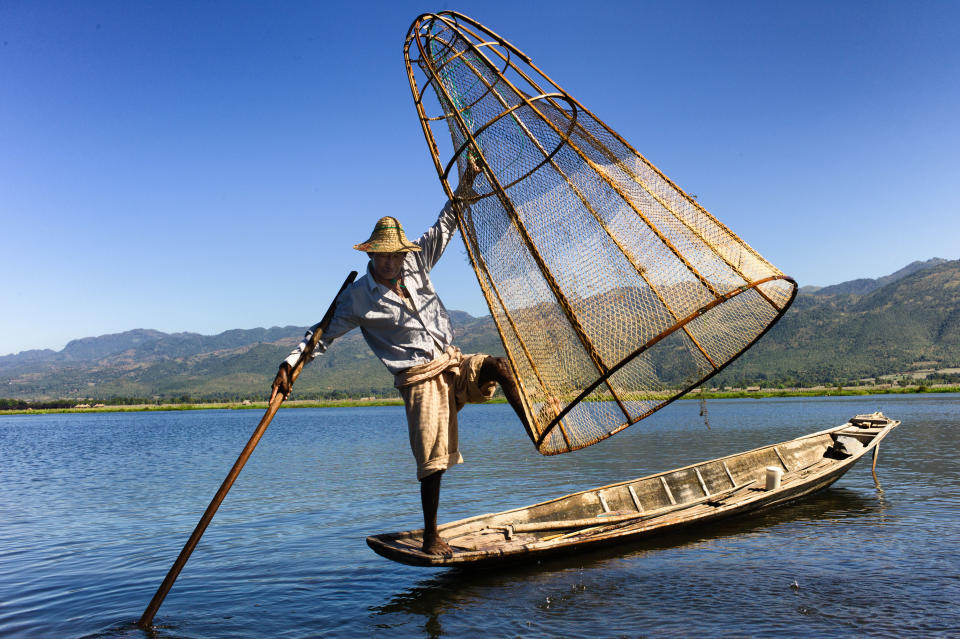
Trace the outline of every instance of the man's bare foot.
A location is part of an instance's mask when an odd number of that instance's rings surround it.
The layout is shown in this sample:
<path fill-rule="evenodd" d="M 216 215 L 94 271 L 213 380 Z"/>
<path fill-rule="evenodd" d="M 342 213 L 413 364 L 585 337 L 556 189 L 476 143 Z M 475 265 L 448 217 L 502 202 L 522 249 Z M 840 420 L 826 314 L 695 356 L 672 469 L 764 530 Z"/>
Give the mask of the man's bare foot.
<path fill-rule="evenodd" d="M 439 536 L 433 537 L 425 537 L 422 547 L 422 551 L 426 554 L 448 557 L 452 556 L 455 550 Z"/>

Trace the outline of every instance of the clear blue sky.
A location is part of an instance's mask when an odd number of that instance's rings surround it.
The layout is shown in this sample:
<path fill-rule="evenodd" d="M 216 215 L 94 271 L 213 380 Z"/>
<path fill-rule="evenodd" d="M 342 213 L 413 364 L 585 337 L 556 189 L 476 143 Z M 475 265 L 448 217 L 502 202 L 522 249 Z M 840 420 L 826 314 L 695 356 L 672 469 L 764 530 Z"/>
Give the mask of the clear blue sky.
<path fill-rule="evenodd" d="M 0 0 L 0 355 L 35 348 L 60 349 L 71 339 L 139 328 L 212 334 L 232 329 L 317 322 L 348 270 L 365 268 L 365 256 L 351 249 L 383 214 L 396 215 L 413 236 L 432 223 L 445 200 L 418 125 L 403 66 L 402 43 L 413 18 L 426 11 L 457 9 L 483 22 L 533 57 L 537 64 L 768 259 L 804 286 L 885 275 L 916 259 L 960 257 L 960 2 L 480 2 L 128 2 Z M 481 316 L 487 310 L 459 238 L 435 270 L 435 283 L 447 306 Z"/>

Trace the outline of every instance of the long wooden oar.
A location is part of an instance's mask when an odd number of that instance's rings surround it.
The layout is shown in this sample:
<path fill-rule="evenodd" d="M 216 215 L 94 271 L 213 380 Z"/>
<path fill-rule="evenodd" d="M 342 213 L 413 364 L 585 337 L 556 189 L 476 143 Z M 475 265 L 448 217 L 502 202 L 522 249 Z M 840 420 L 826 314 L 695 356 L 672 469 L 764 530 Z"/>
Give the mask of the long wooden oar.
<path fill-rule="evenodd" d="M 282 393 L 277 393 L 271 402 L 253 434 L 207 508 L 190 537 L 155 594 L 139 621 L 138 625 L 145 629 L 151 626 L 153 618 L 213 517 L 231 487 L 285 398 Z M 301 371 L 310 358 L 320 338 L 331 321 L 336 305 L 336 297 L 317 326 L 290 374 L 291 384 L 298 378 Z M 347 277 L 338 293 L 337 297 L 350 285 L 357 276 L 357 272 L 353 271 Z"/>

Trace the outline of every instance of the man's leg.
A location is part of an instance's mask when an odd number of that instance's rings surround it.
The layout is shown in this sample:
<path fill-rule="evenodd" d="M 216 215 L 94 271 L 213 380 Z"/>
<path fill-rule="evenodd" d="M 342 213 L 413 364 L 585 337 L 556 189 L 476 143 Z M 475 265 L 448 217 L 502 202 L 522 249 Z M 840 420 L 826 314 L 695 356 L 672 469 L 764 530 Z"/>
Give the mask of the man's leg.
<path fill-rule="evenodd" d="M 480 369 L 478 377 L 478 385 L 482 386 L 492 381 L 497 382 L 501 387 L 508 402 L 528 430 L 529 428 L 521 400 L 518 386 L 514 377 L 508 361 L 504 358 L 488 356 L 484 361 Z"/>
<path fill-rule="evenodd" d="M 421 497 L 424 520 L 423 551 L 428 554 L 443 555 L 452 555 L 453 549 L 440 537 L 437 527 L 437 514 L 439 503 L 440 486 L 443 470 L 432 473 L 420 480 Z"/>

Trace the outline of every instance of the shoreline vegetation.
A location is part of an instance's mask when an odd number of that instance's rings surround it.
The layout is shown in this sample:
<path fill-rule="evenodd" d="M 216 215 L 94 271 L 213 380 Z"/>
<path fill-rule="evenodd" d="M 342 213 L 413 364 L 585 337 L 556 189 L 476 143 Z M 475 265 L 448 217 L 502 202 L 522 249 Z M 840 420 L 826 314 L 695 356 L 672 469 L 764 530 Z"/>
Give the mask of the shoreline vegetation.
<path fill-rule="evenodd" d="M 768 389 L 747 388 L 743 389 L 691 391 L 676 401 L 690 401 L 728 399 L 751 399 L 805 397 L 857 396 L 892 394 L 960 393 L 960 384 L 938 384 L 933 385 L 910 385 L 902 386 L 888 385 L 866 386 L 822 386 L 810 388 Z M 190 402 L 123 405 L 79 404 L 72 407 L 50 408 L 17 408 L 0 410 L 0 415 L 45 414 L 55 413 L 130 412 L 223 409 L 239 410 L 248 409 L 266 410 L 268 402 L 244 400 L 231 402 Z M 377 398 L 367 397 L 351 399 L 305 400 L 290 399 L 284 402 L 282 408 L 314 408 L 392 406 L 402 406 L 401 398 Z M 506 403 L 499 393 L 489 403 Z"/>

